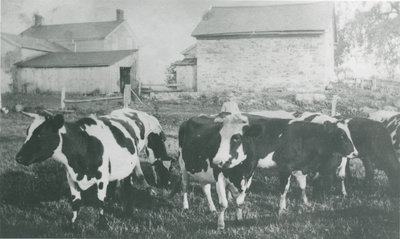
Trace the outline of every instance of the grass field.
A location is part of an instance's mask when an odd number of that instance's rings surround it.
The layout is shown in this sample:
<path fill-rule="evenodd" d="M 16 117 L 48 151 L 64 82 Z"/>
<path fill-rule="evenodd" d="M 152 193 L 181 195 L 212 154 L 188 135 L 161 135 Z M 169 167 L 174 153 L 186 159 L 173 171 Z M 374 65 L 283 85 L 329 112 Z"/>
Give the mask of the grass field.
<path fill-rule="evenodd" d="M 69 203 L 69 192 L 63 167 L 50 159 L 42 163 L 26 167 L 15 163 L 15 155 L 23 143 L 26 129 L 32 120 L 12 111 L 6 115 L 1 115 L 0 128 L 0 237 L 101 237 L 180 238 L 399 238 L 399 199 L 390 195 L 386 177 L 382 172 L 376 171 L 374 183 L 366 189 L 361 181 L 357 179 L 348 186 L 349 197 L 343 199 L 338 188 L 321 196 L 312 197 L 312 187 L 308 187 L 311 204 L 308 208 L 301 204 L 300 190 L 294 184 L 288 195 L 288 212 L 280 217 L 277 216 L 279 195 L 277 178 L 270 172 L 260 170 L 256 172 L 249 194 L 245 201 L 244 221 L 236 221 L 234 207 L 231 202 L 226 214 L 226 230 L 216 231 L 217 215 L 208 211 L 207 203 L 200 186 L 191 184 L 189 198 L 190 210 L 182 210 L 181 192 L 168 198 L 170 190 L 158 189 L 158 195 L 152 197 L 140 189 L 136 190 L 134 206 L 130 212 L 123 211 L 121 204 L 115 196 L 108 201 L 107 218 L 110 230 L 101 230 L 96 226 L 98 210 L 89 206 L 82 208 L 79 215 L 77 230 L 71 231 L 68 226 L 71 210 Z M 156 106 L 157 110 L 135 103 L 131 107 L 157 114 L 167 134 L 176 135 L 179 124 L 190 117 L 202 113 L 218 113 L 221 104 L 216 98 L 206 98 L 200 103 L 196 100 L 188 98 L 182 100 L 185 104 L 145 101 L 150 106 Z M 3 104 L 10 107 L 18 103 L 33 107 L 57 108 L 59 102 L 58 95 L 38 95 L 34 96 L 6 95 L 3 99 Z M 338 110 L 349 112 L 357 112 L 358 107 L 375 105 L 377 100 L 388 102 L 393 100 L 388 96 L 368 96 L 368 92 L 362 92 L 356 98 L 346 98 L 346 93 L 342 92 L 342 102 L 347 102 L 338 105 Z M 66 115 L 67 120 L 73 120 L 89 113 L 103 114 L 122 106 L 116 102 L 81 105 L 76 113 Z M 300 110 L 320 110 L 330 106 L 325 102 L 312 105 L 298 104 Z M 175 138 L 168 138 L 167 143 L 169 153 L 173 156 L 177 157 L 177 143 Z M 353 173 L 360 179 L 363 175 L 363 169 L 358 162 L 352 164 Z M 263 105 L 258 104 L 243 106 L 247 110 L 262 109 Z M 179 173 L 179 166 L 174 164 L 175 178 Z M 212 188 L 214 202 L 218 202 L 214 187 Z M 277 109 L 276 104 L 270 104 L 270 109 Z M 266 96 L 269 100 L 277 96 Z M 145 173 L 149 170 L 145 164 Z"/>

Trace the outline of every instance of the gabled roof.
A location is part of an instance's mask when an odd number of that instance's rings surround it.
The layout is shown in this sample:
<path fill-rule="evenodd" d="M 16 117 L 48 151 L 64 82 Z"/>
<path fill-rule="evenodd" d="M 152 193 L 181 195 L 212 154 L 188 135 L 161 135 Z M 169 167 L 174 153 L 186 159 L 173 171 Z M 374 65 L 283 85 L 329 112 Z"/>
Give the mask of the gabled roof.
<path fill-rule="evenodd" d="M 19 47 L 36 50 L 48 52 L 64 52 L 69 51 L 68 49 L 56 43 L 53 43 L 43 39 L 34 38 L 30 37 L 22 37 L 17 35 L 6 33 L 1 33 L 1 38 L 6 41 Z"/>
<path fill-rule="evenodd" d="M 183 51 L 180 53 L 186 57 L 184 58 L 195 58 L 196 56 L 196 44 L 194 44 L 190 46 Z"/>
<path fill-rule="evenodd" d="M 196 65 L 197 61 L 197 59 L 195 58 L 185 58 L 185 59 L 178 61 L 174 62 L 173 65 L 177 66 L 181 66 Z"/>
<path fill-rule="evenodd" d="M 136 50 L 121 50 L 117 51 L 110 51 L 88 52 L 65 52 L 51 53 L 44 55 L 28 60 L 19 62 L 14 65 L 19 67 L 38 68 L 59 68 L 82 67 L 92 67 L 109 66 L 133 54 Z"/>
<path fill-rule="evenodd" d="M 301 33 L 322 34 L 329 26 L 331 28 L 334 15 L 334 4 L 331 2 L 319 2 L 315 3 L 288 4 L 280 5 L 254 6 L 218 7 L 212 7 L 204 16 L 191 35 L 195 37 L 210 36 L 248 35 L 261 34 L 282 34 Z"/>
<path fill-rule="evenodd" d="M 108 21 L 106 22 L 97 22 L 77 23 L 50 25 L 33 26 L 24 31 L 19 35 L 26 36 L 51 40 L 66 40 L 93 39 L 103 39 L 121 24 L 126 21 Z"/>

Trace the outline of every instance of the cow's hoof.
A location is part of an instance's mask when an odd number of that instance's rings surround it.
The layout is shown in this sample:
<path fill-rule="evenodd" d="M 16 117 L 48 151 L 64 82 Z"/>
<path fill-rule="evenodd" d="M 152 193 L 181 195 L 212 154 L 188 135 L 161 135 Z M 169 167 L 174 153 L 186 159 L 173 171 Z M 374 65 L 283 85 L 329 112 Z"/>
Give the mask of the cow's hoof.
<path fill-rule="evenodd" d="M 67 231 L 72 232 L 77 232 L 78 230 L 78 228 L 76 224 L 74 223 L 69 223 L 67 229 L 66 227 Z"/>
<path fill-rule="evenodd" d="M 280 217 L 287 213 L 287 210 L 285 209 L 279 209 L 278 216 L 279 217 Z"/>
<path fill-rule="evenodd" d="M 97 226 L 99 229 L 103 230 L 107 230 L 109 229 L 107 221 L 105 217 L 104 216 L 100 216 Z"/>
<path fill-rule="evenodd" d="M 225 229 L 225 224 L 220 225 L 219 223 L 217 229 L 219 231 L 221 231 Z"/>
<path fill-rule="evenodd" d="M 148 188 L 148 194 L 149 192 L 150 196 L 154 197 L 158 195 L 158 194 L 154 189 L 150 188 L 149 190 Z"/>

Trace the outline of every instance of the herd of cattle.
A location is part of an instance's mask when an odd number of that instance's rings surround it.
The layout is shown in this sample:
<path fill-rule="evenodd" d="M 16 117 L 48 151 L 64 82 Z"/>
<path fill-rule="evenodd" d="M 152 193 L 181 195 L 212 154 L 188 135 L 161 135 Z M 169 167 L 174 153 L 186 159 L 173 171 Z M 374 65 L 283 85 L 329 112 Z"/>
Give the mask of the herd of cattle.
<path fill-rule="evenodd" d="M 318 113 L 294 113 L 279 111 L 269 111 L 246 113 L 235 111 L 208 116 L 202 115 L 191 118 L 181 124 L 179 128 L 179 163 L 182 175 L 183 205 L 185 209 L 189 208 L 187 193 L 189 178 L 201 184 L 211 211 L 217 211 L 211 196 L 211 184 L 215 184 L 221 209 L 218 218 L 218 229 L 224 228 L 224 213 L 228 206 L 229 194 L 238 208 L 236 214 L 239 221 L 242 217 L 242 207 L 256 168 L 268 168 L 276 171 L 279 177 L 281 197 L 279 207 L 279 214 L 286 210 L 286 197 L 292 176 L 296 179 L 302 191 L 303 202 L 307 205 L 306 184 L 307 176 L 314 178 L 320 177 L 330 180 L 336 176 L 341 179 L 342 193 L 346 197 L 344 178 L 351 175 L 348 161 L 357 157 L 364 163 L 366 180 L 372 180 L 375 168 L 382 169 L 387 175 L 391 187 L 397 196 L 400 189 L 400 113 L 382 117 L 378 113 L 371 119 L 362 118 L 338 119 Z M 130 109 L 121 109 L 100 117 L 92 116 L 83 118 L 73 122 L 65 122 L 62 115 L 23 113 L 35 119 L 27 130 L 27 136 L 24 144 L 16 156 L 17 162 L 26 165 L 53 158 L 65 165 L 67 177 L 72 197 L 72 224 L 75 223 L 81 202 L 81 193 L 95 184 L 100 208 L 100 224 L 106 223 L 104 215 L 104 202 L 109 182 L 125 180 L 131 181 L 133 173 L 145 187 L 151 190 L 145 179 L 140 165 L 139 154 L 145 152 L 153 166 L 153 173 L 157 185 L 167 185 L 170 177 L 172 158 L 168 156 L 165 144 L 166 138 L 158 119 L 146 113 Z"/>

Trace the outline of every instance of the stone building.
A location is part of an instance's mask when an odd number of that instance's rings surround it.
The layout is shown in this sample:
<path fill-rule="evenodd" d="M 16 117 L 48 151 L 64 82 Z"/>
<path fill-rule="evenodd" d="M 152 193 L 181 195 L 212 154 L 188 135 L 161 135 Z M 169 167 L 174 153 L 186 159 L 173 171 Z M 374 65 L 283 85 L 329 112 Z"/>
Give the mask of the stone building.
<path fill-rule="evenodd" d="M 334 59 L 335 27 L 334 4 L 330 2 L 320 2 L 316 3 L 298 3 L 281 5 L 226 7 L 212 7 L 203 17 L 201 21 L 193 31 L 192 36 L 196 38 L 197 80 L 197 91 L 242 89 L 243 90 L 262 90 L 267 88 L 282 87 L 297 90 L 305 90 L 310 91 L 323 89 L 334 76 Z"/>
<path fill-rule="evenodd" d="M 176 79 L 177 87 L 179 90 L 190 91 L 197 91 L 197 78 L 196 55 L 196 45 L 194 44 L 186 49 L 181 53 L 184 57 L 184 59 L 176 62 L 174 63 L 175 71 L 175 75 Z"/>

